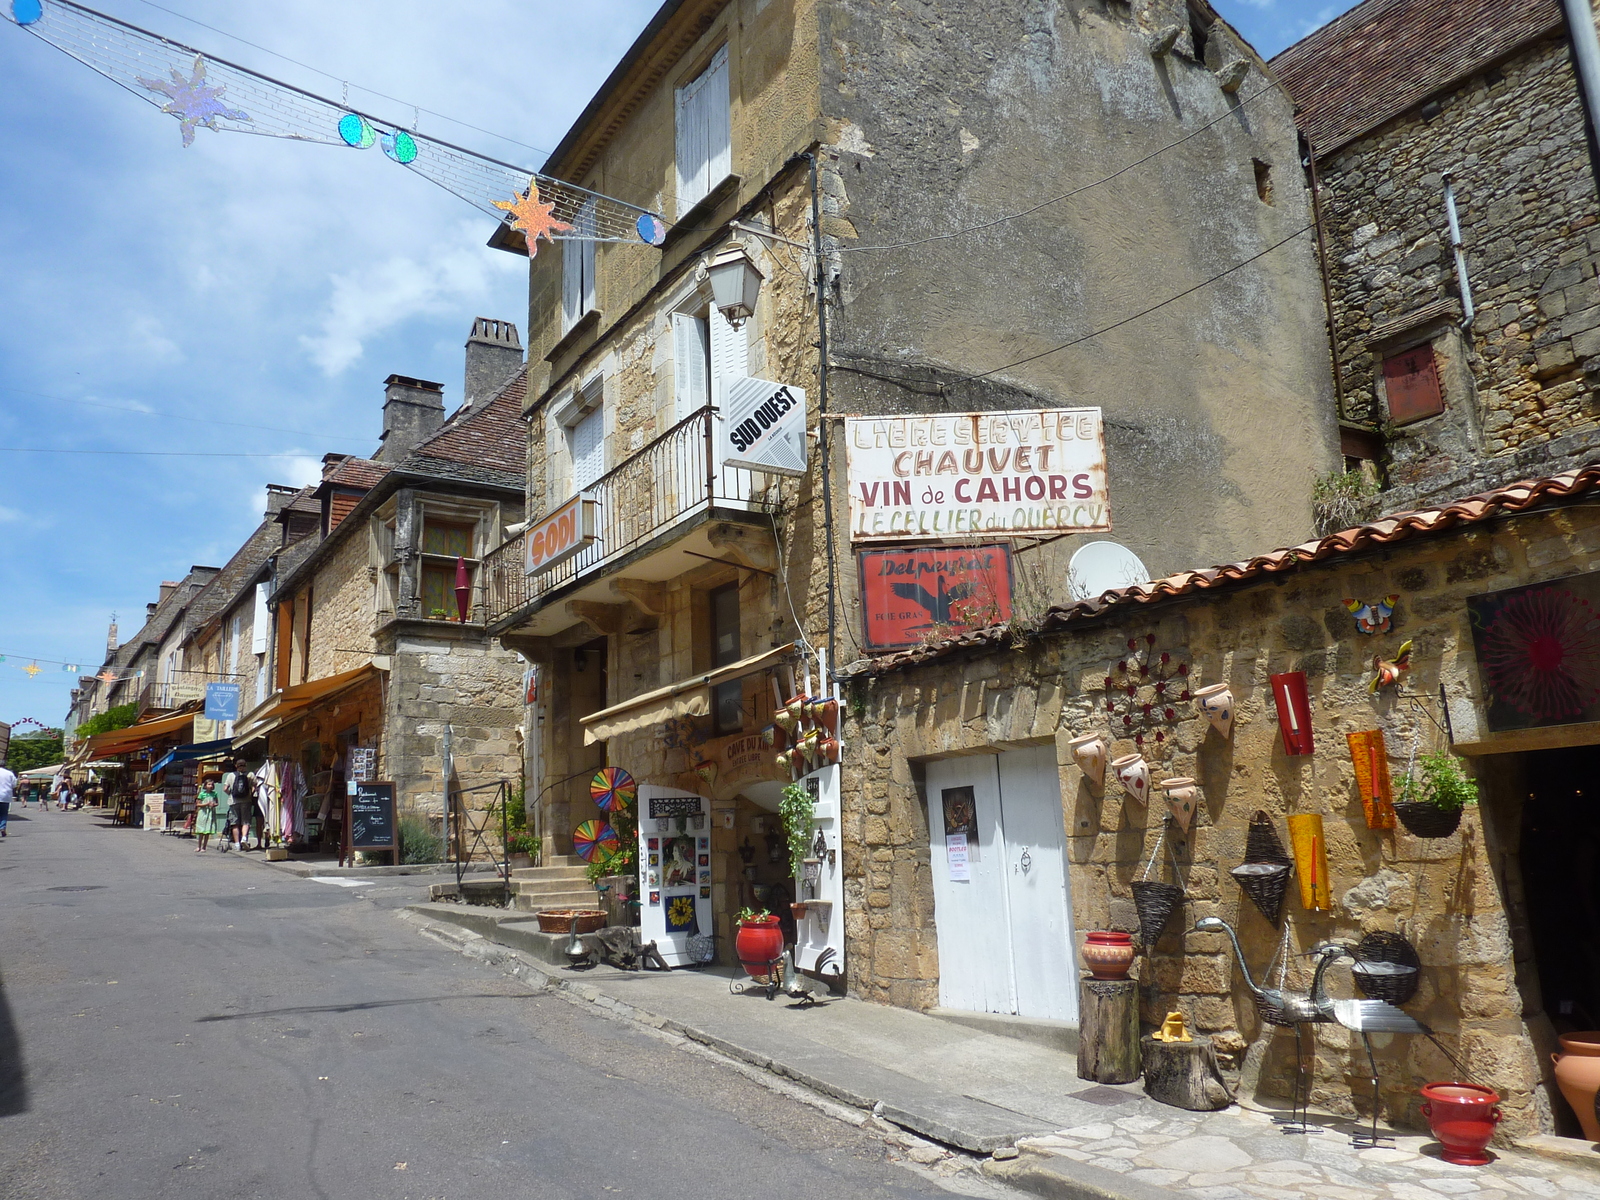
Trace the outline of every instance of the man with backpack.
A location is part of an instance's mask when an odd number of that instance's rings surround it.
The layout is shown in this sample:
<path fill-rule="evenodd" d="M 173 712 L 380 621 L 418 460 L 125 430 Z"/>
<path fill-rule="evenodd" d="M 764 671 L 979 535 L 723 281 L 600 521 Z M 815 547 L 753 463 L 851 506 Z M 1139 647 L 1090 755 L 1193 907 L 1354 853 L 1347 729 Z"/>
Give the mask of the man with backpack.
<path fill-rule="evenodd" d="M 224 772 L 221 783 L 221 791 L 228 804 L 221 850 L 226 851 L 229 847 L 241 851 L 245 849 L 244 840 L 250 823 L 253 795 L 253 789 L 248 774 L 240 769 L 233 759 L 225 759 L 223 763 Z"/>

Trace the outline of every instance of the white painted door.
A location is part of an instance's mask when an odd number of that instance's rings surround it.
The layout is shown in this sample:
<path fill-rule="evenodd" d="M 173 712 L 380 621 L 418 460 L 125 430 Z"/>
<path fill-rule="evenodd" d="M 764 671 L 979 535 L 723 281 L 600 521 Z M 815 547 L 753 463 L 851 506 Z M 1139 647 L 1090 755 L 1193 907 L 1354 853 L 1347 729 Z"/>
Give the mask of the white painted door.
<path fill-rule="evenodd" d="M 1053 745 L 998 754 L 949 759 L 929 764 L 926 775 L 941 976 L 941 1004 L 946 1007 L 1071 1021 L 1077 1019 L 1077 987 L 1058 773 Z M 971 803 L 966 879 L 953 878 L 950 856 L 946 812 L 957 820 L 964 801 Z"/>

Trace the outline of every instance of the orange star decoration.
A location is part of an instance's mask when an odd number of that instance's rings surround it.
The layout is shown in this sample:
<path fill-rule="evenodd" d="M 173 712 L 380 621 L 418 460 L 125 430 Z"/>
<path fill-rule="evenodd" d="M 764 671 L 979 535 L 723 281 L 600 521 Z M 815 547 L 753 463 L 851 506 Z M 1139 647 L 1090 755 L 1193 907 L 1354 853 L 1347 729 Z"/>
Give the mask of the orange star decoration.
<path fill-rule="evenodd" d="M 530 179 L 528 190 L 514 200 L 493 202 L 494 206 L 511 214 L 511 224 L 513 228 L 525 234 L 530 258 L 536 256 L 538 239 L 542 236 L 553 244 L 552 232 L 569 232 L 574 227 L 553 217 L 554 203 L 541 203 L 537 181 Z"/>
<path fill-rule="evenodd" d="M 41 672 L 42 668 L 38 667 L 36 663 L 32 663 L 28 666 L 22 669 L 29 674 L 30 678 L 36 677 Z"/>

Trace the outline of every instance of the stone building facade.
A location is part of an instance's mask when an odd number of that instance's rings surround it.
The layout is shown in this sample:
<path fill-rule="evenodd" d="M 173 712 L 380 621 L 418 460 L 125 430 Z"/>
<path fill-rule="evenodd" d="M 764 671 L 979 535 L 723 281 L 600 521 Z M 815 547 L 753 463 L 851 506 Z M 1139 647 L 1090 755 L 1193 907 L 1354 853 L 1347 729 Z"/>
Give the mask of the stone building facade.
<path fill-rule="evenodd" d="M 559 848 L 578 821 L 595 817 L 586 775 L 609 762 L 647 781 L 697 788 L 736 813 L 734 827 L 713 826 L 723 935 L 749 890 L 722 886 L 748 843 L 766 883 L 764 845 L 784 775 L 770 769 L 696 777 L 694 764 L 770 723 L 774 692 L 794 685 L 772 662 L 748 670 L 720 719 L 698 678 L 800 641 L 852 660 L 861 640 L 854 548 L 841 529 L 830 540 L 822 510 L 845 511 L 844 444 L 838 423 L 820 417 L 817 301 L 808 244 L 816 162 L 833 412 L 883 414 L 1098 405 L 1106 414 L 1115 533 L 1158 572 L 1310 532 L 1312 480 L 1337 465 L 1316 271 L 1290 104 L 1255 55 L 1199 0 L 942 9 L 926 27 L 899 11 L 828 0 L 668 0 L 545 165 L 544 172 L 662 213 L 669 223 L 662 247 L 569 241 L 541 248 L 530 265 L 528 512 L 544 516 L 591 490 L 604 514 L 598 549 L 528 578 L 517 546 L 496 555 L 493 633 L 541 665 L 545 681 L 534 772 L 546 781 L 539 820 Z M 808 428 L 829 438 L 832 494 L 826 498 L 814 440 L 807 475 L 786 479 L 712 462 L 722 379 L 760 378 L 807 389 Z M 753 317 L 735 330 L 712 303 L 704 264 L 733 239 L 743 242 L 765 277 Z M 1033 613 L 1060 599 L 1076 533 L 1032 552 Z M 684 162 L 681 114 L 713 97 L 718 141 L 707 162 Z M 928 234 L 967 230 L 1076 191 L 1035 215 L 922 245 Z M 527 251 L 509 225 L 491 243 Z M 1209 300 L 1173 299 L 1202 286 Z"/>
<path fill-rule="evenodd" d="M 1414 0 L 1396 5 L 1368 0 L 1273 59 L 1272 68 L 1295 98 L 1322 185 L 1322 210 L 1347 449 L 1355 457 L 1380 459 L 1387 490 L 1378 502 L 1386 512 L 1581 464 L 1600 446 L 1593 374 L 1600 368 L 1600 203 L 1561 8 L 1557 0 Z M 1465 313 L 1446 212 L 1446 179 L 1454 188 L 1472 314 Z"/>
<path fill-rule="evenodd" d="M 1377 523 L 1224 567 L 1183 574 L 1052 612 L 1038 638 L 998 629 L 863 665 L 848 691 L 846 738 L 862 752 L 846 762 L 844 835 L 850 987 L 864 997 L 920 1008 L 947 1004 L 954 955 L 981 954 L 939 905 L 946 850 L 938 834 L 939 779 L 997 755 L 1042 754 L 1049 785 L 1033 800 L 1053 813 L 1074 947 L 1092 929 L 1138 930 L 1129 884 L 1144 877 L 1182 884 L 1183 908 L 1137 965 L 1144 1021 L 1157 1023 L 1173 1007 L 1211 1037 L 1246 1089 L 1286 1097 L 1294 1058 L 1292 1034 L 1262 1024 L 1225 936 L 1187 932 L 1201 916 L 1222 916 L 1239 930 L 1248 970 L 1276 985 L 1279 935 L 1227 874 L 1244 859 L 1249 821 L 1264 810 L 1286 847 L 1288 814 L 1321 815 L 1331 898 L 1327 911 L 1308 911 L 1292 885 L 1285 906 L 1290 988 L 1308 984 L 1302 953 L 1327 938 L 1351 942 L 1373 931 L 1402 932 L 1421 959 L 1420 992 L 1406 1005 L 1466 1067 L 1456 1068 L 1423 1037 L 1378 1038 L 1385 1117 L 1417 1127 L 1418 1085 L 1465 1071 L 1500 1090 L 1510 1136 L 1577 1129 L 1550 1078 L 1555 1031 L 1598 1011 L 1600 976 L 1568 973 L 1570 915 L 1591 903 L 1592 877 L 1550 857 L 1552 844 L 1591 845 L 1596 833 L 1583 816 L 1552 829 L 1551 812 L 1599 761 L 1600 724 L 1592 721 L 1499 733 L 1488 731 L 1489 684 L 1476 658 L 1467 598 L 1581 575 L 1593 569 L 1600 530 L 1589 504 L 1600 475 L 1594 468 Z M 1439 840 L 1368 828 L 1347 734 L 1383 730 L 1387 767 L 1397 785 L 1419 754 L 1445 748 L 1464 757 L 1482 792 L 1455 834 Z M 1158 793 L 1141 805 L 1110 774 L 1096 787 L 1073 760 L 1068 739 L 1097 730 L 1110 738 L 1109 757 L 1141 752 L 1158 780 L 1182 775 L 1198 780 L 1202 796 L 1187 835 L 1168 822 Z M 1332 1024 L 1318 1026 L 1314 1102 L 1338 1112 L 1369 1111 L 1361 1041 Z M 1314 754 L 1288 757 L 1268 677 L 1295 670 L 1308 677 Z M 1235 699 L 1231 736 L 1221 736 L 1178 691 L 1224 681 Z M 1399 594 L 1389 632 L 1361 633 L 1346 601 Z M 1391 658 L 1408 641 L 1413 665 L 1398 686 L 1371 690 L 1374 657 Z M 1166 664 L 1134 679 L 1133 707 L 1121 704 L 1128 660 Z M 1349 973 L 1334 970 L 1331 994 L 1353 995 Z M 1577 888 L 1567 902 L 1551 904 L 1551 880 Z M 977 932 L 986 941 L 1003 936 L 998 914 Z M 1045 952 L 1032 943 L 1014 951 L 1022 963 Z M 1176 685 L 1163 697 L 1152 686 L 1162 672 Z M 1035 843 L 1034 876 L 1048 866 Z M 1154 700 L 1153 720 L 1137 709 Z"/>

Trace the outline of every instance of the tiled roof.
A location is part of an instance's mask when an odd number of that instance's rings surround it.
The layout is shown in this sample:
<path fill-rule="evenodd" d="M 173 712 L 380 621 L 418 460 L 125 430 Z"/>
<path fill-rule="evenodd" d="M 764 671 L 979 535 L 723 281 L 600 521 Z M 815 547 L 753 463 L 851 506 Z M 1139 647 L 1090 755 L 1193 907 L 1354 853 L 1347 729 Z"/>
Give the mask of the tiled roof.
<path fill-rule="evenodd" d="M 392 469 L 390 465 L 372 460 L 351 457 L 343 460 L 326 475 L 323 482 L 353 489 L 370 490 Z"/>
<path fill-rule="evenodd" d="M 1320 154 L 1327 154 L 1522 45 L 1563 26 L 1559 0 L 1366 0 L 1273 58 L 1269 66 L 1297 104 L 1300 125 Z"/>
<path fill-rule="evenodd" d="M 321 504 L 315 495 L 316 485 L 310 485 L 301 489 L 294 498 L 284 505 L 275 516 L 280 517 L 284 514 L 292 512 L 315 514 L 320 518 L 321 510 Z"/>
<path fill-rule="evenodd" d="M 281 531 L 273 519 L 268 516 L 255 530 L 217 575 L 203 588 L 190 605 L 190 630 L 186 641 L 191 640 L 214 616 L 232 607 L 245 589 L 253 585 L 263 565 L 280 547 Z"/>
<path fill-rule="evenodd" d="M 1595 490 L 1600 484 L 1600 462 L 1564 474 L 1512 484 L 1436 508 L 1395 513 L 1297 546 L 1283 548 L 1239 562 L 1179 573 L 1144 584 L 1107 591 L 1098 597 L 1048 609 L 1041 623 L 1041 632 L 1055 631 L 1119 608 L 1148 604 L 1241 584 L 1250 580 L 1373 549 L 1421 535 L 1432 534 L 1554 504 Z M 859 674 L 880 673 L 925 662 L 963 649 L 997 645 L 1010 636 L 1007 626 L 993 626 L 906 651 L 852 664 L 846 671 Z"/>
<path fill-rule="evenodd" d="M 484 473 L 486 482 L 499 482 L 509 474 L 519 486 L 526 476 L 527 433 L 521 414 L 526 388 L 526 373 L 520 370 L 510 377 L 498 393 L 489 401 L 458 410 L 435 434 L 418 445 L 402 462 L 404 468 L 434 472 L 440 463 L 473 468 L 470 479 Z M 445 474 L 460 475 L 460 470 L 446 468 Z"/>

